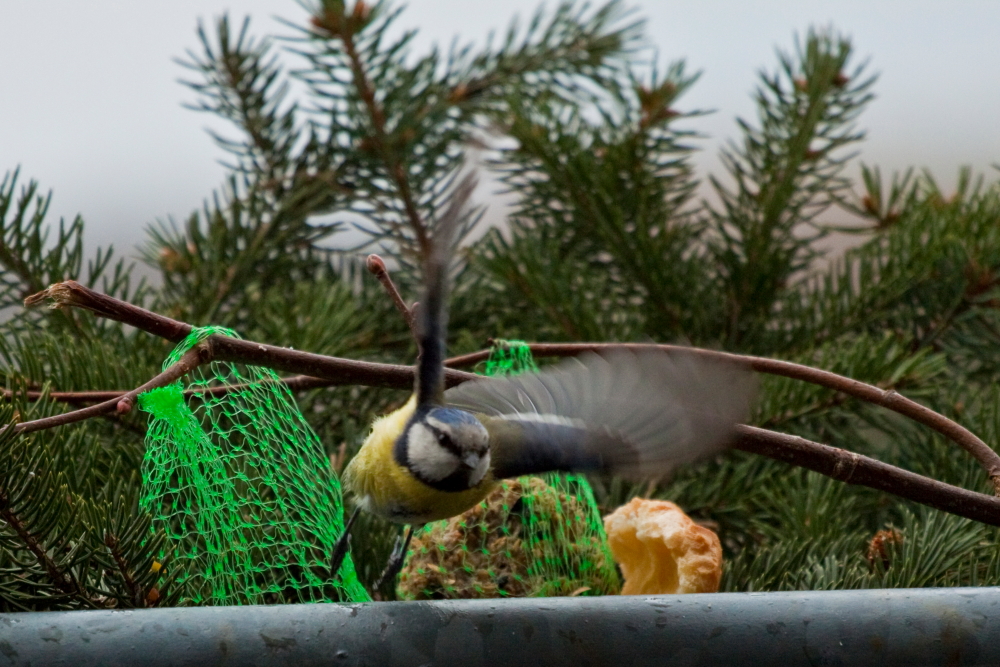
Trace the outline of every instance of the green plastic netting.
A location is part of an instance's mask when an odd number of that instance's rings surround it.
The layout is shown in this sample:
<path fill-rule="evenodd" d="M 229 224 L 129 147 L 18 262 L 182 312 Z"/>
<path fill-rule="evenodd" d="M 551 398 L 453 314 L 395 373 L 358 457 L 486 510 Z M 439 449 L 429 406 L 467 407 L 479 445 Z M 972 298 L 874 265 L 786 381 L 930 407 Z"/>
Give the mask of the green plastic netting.
<path fill-rule="evenodd" d="M 152 415 L 143 463 L 141 509 L 153 515 L 153 529 L 167 532 L 166 550 L 158 556 L 168 573 L 181 569 L 176 584 L 182 586 L 184 604 L 230 605 L 333 601 L 365 601 L 370 599 L 358 580 L 350 556 L 345 559 L 338 578 L 330 575 L 329 560 L 335 541 L 343 531 L 342 491 L 319 440 L 298 409 L 291 394 L 273 371 L 264 368 L 215 362 L 195 370 L 185 380 L 140 395 L 139 406 Z M 236 337 L 233 331 L 218 327 L 196 328 L 165 360 L 164 369 L 177 361 L 185 352 L 212 334 Z"/>
<path fill-rule="evenodd" d="M 526 477 L 502 482 L 482 503 L 457 517 L 430 524 L 414 536 L 396 592 L 401 599 L 431 599 L 618 594 L 622 585 L 608 545 L 600 514 L 588 481 L 579 475 L 554 473 L 538 477 Z M 498 341 L 484 367 L 485 376 L 538 371 L 528 346 L 520 341 Z"/>

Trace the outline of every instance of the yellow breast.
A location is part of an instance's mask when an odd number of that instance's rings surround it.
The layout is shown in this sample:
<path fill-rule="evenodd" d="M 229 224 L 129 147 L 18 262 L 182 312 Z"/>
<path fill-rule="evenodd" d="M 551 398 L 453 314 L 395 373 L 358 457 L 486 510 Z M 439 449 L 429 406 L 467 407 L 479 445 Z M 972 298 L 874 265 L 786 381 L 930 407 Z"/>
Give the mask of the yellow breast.
<path fill-rule="evenodd" d="M 354 494 L 358 503 L 366 510 L 395 522 L 421 524 L 457 515 L 479 503 L 492 489 L 496 483 L 491 474 L 487 474 L 478 485 L 465 491 L 447 492 L 437 490 L 420 481 L 405 467 L 398 464 L 393 455 L 394 442 L 403 432 L 416 407 L 416 397 L 412 396 L 402 408 L 374 421 L 370 435 L 344 472 L 344 488 Z"/>

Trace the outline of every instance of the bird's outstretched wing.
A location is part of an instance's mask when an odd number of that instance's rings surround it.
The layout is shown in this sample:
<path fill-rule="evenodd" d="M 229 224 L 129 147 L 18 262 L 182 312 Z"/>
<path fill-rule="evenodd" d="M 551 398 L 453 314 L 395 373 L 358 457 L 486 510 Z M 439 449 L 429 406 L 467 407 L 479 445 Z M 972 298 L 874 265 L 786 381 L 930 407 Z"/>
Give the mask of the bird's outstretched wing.
<path fill-rule="evenodd" d="M 736 364 L 651 349 L 635 352 L 620 350 L 604 354 L 586 353 L 539 373 L 467 382 L 444 393 L 447 404 L 486 416 L 483 420 L 491 436 L 492 469 L 497 479 L 554 470 L 599 470 L 635 479 L 663 475 L 675 467 L 727 446 L 734 426 L 748 417 L 756 385 L 752 372 Z"/>

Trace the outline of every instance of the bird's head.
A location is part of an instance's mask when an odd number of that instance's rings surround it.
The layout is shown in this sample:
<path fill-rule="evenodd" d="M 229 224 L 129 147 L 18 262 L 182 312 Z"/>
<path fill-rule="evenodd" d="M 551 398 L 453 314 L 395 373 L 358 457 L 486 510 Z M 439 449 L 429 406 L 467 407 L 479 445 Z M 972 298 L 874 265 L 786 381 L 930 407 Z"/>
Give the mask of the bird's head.
<path fill-rule="evenodd" d="M 489 436 L 485 428 L 476 417 L 467 412 L 452 408 L 434 407 L 424 412 L 418 411 L 396 444 L 397 460 L 404 465 L 419 479 L 430 486 L 443 491 L 461 491 L 477 486 L 487 473 L 490 463 Z"/>

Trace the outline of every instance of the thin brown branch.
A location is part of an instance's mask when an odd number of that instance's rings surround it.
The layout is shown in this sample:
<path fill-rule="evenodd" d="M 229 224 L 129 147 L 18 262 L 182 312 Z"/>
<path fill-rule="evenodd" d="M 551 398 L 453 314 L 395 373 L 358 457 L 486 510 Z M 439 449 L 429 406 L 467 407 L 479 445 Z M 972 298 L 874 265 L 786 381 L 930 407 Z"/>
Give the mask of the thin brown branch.
<path fill-rule="evenodd" d="M 731 361 L 746 365 L 754 370 L 817 384 L 890 409 L 938 431 L 971 453 L 985 468 L 995 488 L 1000 492 L 1000 457 L 985 442 L 957 423 L 936 412 L 897 393 L 829 372 L 785 361 L 670 345 L 654 345 L 657 349 Z M 309 376 L 316 379 L 295 379 L 304 388 L 342 384 L 357 384 L 393 388 L 407 388 L 412 385 L 412 368 L 408 367 L 335 358 L 225 337 L 213 336 L 208 339 L 216 359 L 262 366 Z M 49 297 L 58 306 L 75 306 L 172 340 L 179 340 L 190 332 L 191 325 L 173 320 L 108 296 L 99 294 L 72 281 L 57 284 L 26 300 L 26 305 L 37 304 Z M 528 345 L 534 356 L 572 356 L 587 351 L 649 348 L 647 344 L 597 343 L 535 343 Z M 445 364 L 452 367 L 472 365 L 487 358 L 490 352 L 486 350 L 446 360 Z M 448 387 L 476 377 L 472 374 L 448 370 L 445 377 Z"/>
<path fill-rule="evenodd" d="M 817 471 L 839 480 L 881 490 L 952 513 L 994 525 L 1000 525 L 1000 499 L 952 486 L 854 453 L 791 436 L 741 425 L 737 434 L 737 448 Z M 345 384 L 404 389 L 413 387 L 413 367 L 340 359 L 220 336 L 211 336 L 201 343 L 215 359 L 306 374 L 283 380 L 292 391 Z M 654 345 L 667 351 L 727 360 L 746 365 L 755 370 L 811 382 L 882 405 L 929 425 L 948 436 L 964 433 L 986 447 L 976 436 L 944 417 L 897 394 L 831 373 L 787 362 L 670 345 Z M 104 297 L 117 303 L 102 312 L 114 313 L 113 319 L 159 335 L 179 327 L 165 327 L 156 315 L 127 303 Z M 647 348 L 651 345 L 631 344 L 537 344 L 528 345 L 535 356 L 571 356 L 587 351 Z M 445 361 L 450 366 L 468 366 L 488 358 L 490 351 L 485 350 Z M 451 368 L 446 370 L 446 384 L 452 386 L 483 377 Z M 81 287 L 73 293 L 78 303 L 63 304 L 87 307 L 89 290 Z M 117 395 L 114 400 L 84 410 L 110 405 L 116 407 L 119 402 Z M 144 386 L 130 392 L 136 395 L 150 387 Z M 212 388 L 209 392 L 223 392 L 226 388 Z M 50 289 L 46 291 L 58 295 L 62 291 Z M 944 429 L 942 421 L 953 425 Z M 102 310 L 87 308 L 100 315 Z M 191 326 L 176 322 L 181 327 Z"/>
<path fill-rule="evenodd" d="M 22 398 L 28 401 L 35 401 L 43 399 L 58 402 L 73 404 L 100 402 L 123 398 L 130 390 L 116 389 L 114 390 L 67 391 L 54 391 L 50 392 L 32 391 L 0 390 L 0 399 L 9 401 L 15 398 Z M 337 383 L 333 380 L 302 375 L 276 380 L 292 391 L 301 391 L 332 386 Z M 184 390 L 185 398 L 193 395 L 206 396 L 218 396 L 245 389 L 248 385 L 242 384 L 208 387 Z"/>
<path fill-rule="evenodd" d="M 864 486 L 889 493 L 927 506 L 994 526 L 1000 526 L 1000 498 L 971 491 L 922 476 L 853 452 L 810 441 L 803 438 L 748 426 L 738 426 L 734 448 L 808 469 L 845 483 Z"/>
<path fill-rule="evenodd" d="M 361 385 L 388 388 L 411 389 L 414 381 L 414 368 L 409 366 L 351 360 L 304 352 L 243 340 L 214 335 L 205 340 L 211 345 L 216 360 L 267 367 L 276 370 L 301 374 L 316 378 L 325 378 L 327 386 L 342 385 Z M 474 374 L 448 369 L 445 373 L 445 385 L 450 387 L 472 379 L 482 378 Z"/>
<path fill-rule="evenodd" d="M 844 393 L 894 411 L 929 427 L 945 436 L 970 453 L 985 468 L 997 495 L 1000 495 L 1000 456 L 972 432 L 950 419 L 892 390 L 887 390 L 830 372 L 786 361 L 671 345 L 608 343 L 534 343 L 528 345 L 535 357 L 557 356 L 573 356 L 586 351 L 598 352 L 611 349 L 640 349 L 652 347 L 674 353 L 681 353 L 716 359 L 722 359 L 746 365 L 755 371 L 808 382 Z M 472 365 L 488 358 L 490 351 L 485 350 L 446 360 L 445 364 L 453 368 Z"/>
<path fill-rule="evenodd" d="M 216 335 L 212 335 L 200 344 L 209 348 L 209 356 L 216 360 L 266 367 L 281 371 L 300 374 L 311 377 L 296 379 L 296 389 L 342 385 L 362 385 L 387 388 L 410 389 L 413 385 L 413 367 L 352 360 L 298 351 L 260 343 Z M 26 299 L 26 305 L 36 305 L 47 299 L 53 300 L 56 307 L 74 306 L 87 309 L 100 316 L 115 320 L 176 342 L 181 340 L 193 329 L 191 325 L 158 315 L 140 307 L 95 292 L 71 280 L 52 286 L 40 293 Z M 449 387 L 480 376 L 454 370 L 445 370 L 445 384 Z"/>
<path fill-rule="evenodd" d="M 382 285 L 392 300 L 397 309 L 402 315 L 415 339 L 418 339 L 413 310 L 406 305 L 390 276 L 387 268 L 382 258 L 375 254 L 369 254 L 366 260 L 366 266 L 370 273 L 372 273 Z"/>
<path fill-rule="evenodd" d="M 121 322 L 174 342 L 180 342 L 189 334 L 193 326 L 161 315 L 134 305 L 94 291 L 72 280 L 68 280 L 52 285 L 44 290 L 26 298 L 24 302 L 26 307 L 31 307 L 51 299 L 51 308 L 62 308 L 70 306 L 88 310 L 103 318 Z"/>
<path fill-rule="evenodd" d="M 144 384 L 122 395 L 100 403 L 73 411 L 36 420 L 14 424 L 14 433 L 27 433 L 74 423 L 98 416 L 114 412 L 122 414 L 131 410 L 138 395 L 148 390 L 168 385 L 202 364 L 211 360 L 208 346 L 199 344 L 187 352 L 173 365 Z"/>

